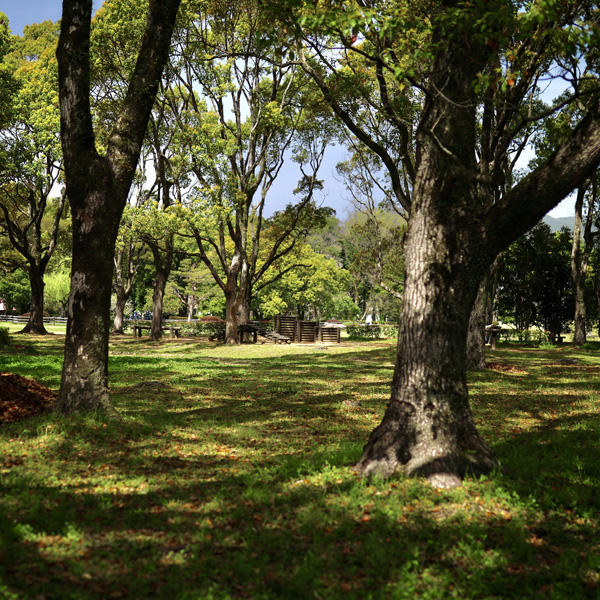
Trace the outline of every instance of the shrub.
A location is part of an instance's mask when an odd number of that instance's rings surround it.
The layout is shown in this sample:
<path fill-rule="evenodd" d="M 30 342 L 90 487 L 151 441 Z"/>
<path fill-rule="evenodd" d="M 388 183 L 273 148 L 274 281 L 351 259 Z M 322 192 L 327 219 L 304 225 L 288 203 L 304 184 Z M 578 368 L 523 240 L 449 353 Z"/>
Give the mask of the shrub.
<path fill-rule="evenodd" d="M 386 324 L 380 324 L 379 326 L 381 330 L 381 336 L 384 338 L 393 338 L 397 337 L 398 333 L 398 325 L 390 323 L 390 324 L 384 323 Z"/>
<path fill-rule="evenodd" d="M 352 323 L 347 325 L 346 329 L 349 339 L 369 339 L 392 338 L 397 336 L 398 330 L 398 325 L 385 323 L 368 325 L 364 323 Z"/>
<path fill-rule="evenodd" d="M 10 343 L 9 329 L 6 327 L 0 327 L 0 347 L 4 347 L 9 345 Z"/>
<path fill-rule="evenodd" d="M 189 330 L 192 335 L 209 337 L 216 333 L 225 331 L 225 321 L 221 320 L 213 321 L 197 322 L 190 325 Z M 183 328 L 187 330 L 189 328 L 185 327 Z"/>
<path fill-rule="evenodd" d="M 379 325 L 355 324 L 348 325 L 346 330 L 349 338 L 354 339 L 377 339 L 381 337 L 381 329 Z"/>

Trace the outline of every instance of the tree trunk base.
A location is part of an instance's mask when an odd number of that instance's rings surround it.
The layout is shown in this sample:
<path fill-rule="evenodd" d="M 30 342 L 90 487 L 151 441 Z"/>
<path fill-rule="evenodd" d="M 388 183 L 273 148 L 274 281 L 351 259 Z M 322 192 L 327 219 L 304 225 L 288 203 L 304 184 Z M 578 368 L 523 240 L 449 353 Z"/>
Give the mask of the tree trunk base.
<path fill-rule="evenodd" d="M 478 476 L 490 473 L 497 467 L 497 461 L 489 445 L 481 438 L 469 416 L 464 424 L 454 428 L 456 440 L 450 440 L 445 435 L 428 435 L 423 430 L 425 420 L 416 418 L 414 406 L 404 403 L 395 403 L 395 406 L 390 406 L 383 421 L 372 433 L 364 449 L 362 458 L 354 467 L 364 477 L 378 477 L 389 478 L 396 474 L 426 478 L 436 488 L 452 488 L 461 485 L 463 478 L 468 475 Z"/>
<path fill-rule="evenodd" d="M 122 421 L 122 417 L 111 402 L 108 391 L 99 398 L 94 394 L 86 399 L 83 394 L 78 397 L 75 403 L 72 397 L 63 397 L 60 394 L 55 408 L 55 412 L 61 415 L 66 415 L 80 413 L 80 414 L 94 412 L 103 413 L 110 421 Z"/>
<path fill-rule="evenodd" d="M 24 328 L 16 333 L 22 334 L 26 334 L 47 335 L 48 332 L 43 325 L 41 327 L 28 323 Z"/>

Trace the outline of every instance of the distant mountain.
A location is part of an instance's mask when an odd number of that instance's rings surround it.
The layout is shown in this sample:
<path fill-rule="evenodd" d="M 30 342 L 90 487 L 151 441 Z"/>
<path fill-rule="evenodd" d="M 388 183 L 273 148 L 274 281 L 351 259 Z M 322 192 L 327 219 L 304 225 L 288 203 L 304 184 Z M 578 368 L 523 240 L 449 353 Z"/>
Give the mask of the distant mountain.
<path fill-rule="evenodd" d="M 543 218 L 543 222 L 549 226 L 553 232 L 559 231 L 562 227 L 566 227 L 573 230 L 574 226 L 575 216 L 556 218 L 547 215 Z"/>

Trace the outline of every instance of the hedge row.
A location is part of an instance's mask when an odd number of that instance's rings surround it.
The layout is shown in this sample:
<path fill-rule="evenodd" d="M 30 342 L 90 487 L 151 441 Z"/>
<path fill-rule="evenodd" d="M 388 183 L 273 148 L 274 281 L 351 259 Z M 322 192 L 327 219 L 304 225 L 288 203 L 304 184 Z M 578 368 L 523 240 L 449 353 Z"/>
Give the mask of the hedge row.
<path fill-rule="evenodd" d="M 373 324 L 356 323 L 352 324 L 347 324 L 346 331 L 350 339 L 370 339 L 391 338 L 397 336 L 398 327 L 394 324 Z"/>

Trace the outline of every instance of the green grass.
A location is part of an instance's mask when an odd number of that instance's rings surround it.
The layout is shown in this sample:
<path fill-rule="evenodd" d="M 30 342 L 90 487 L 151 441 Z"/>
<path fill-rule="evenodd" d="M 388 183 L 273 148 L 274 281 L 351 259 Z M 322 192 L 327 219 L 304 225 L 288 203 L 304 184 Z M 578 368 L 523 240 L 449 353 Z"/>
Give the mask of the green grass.
<path fill-rule="evenodd" d="M 372 428 L 379 422 L 387 402 L 394 358 L 394 342 L 313 346 L 244 345 L 235 349 L 192 340 L 167 340 L 161 344 L 125 337 L 111 342 L 111 395 L 124 420 L 115 424 L 97 416 L 63 418 L 45 415 L 0 428 L 0 598 L 175 598 L 179 599 L 270 598 L 596 598 L 600 596 L 600 409 L 600 360 L 596 350 L 502 348 L 489 355 L 495 369 L 470 374 L 471 399 L 477 423 L 501 460 L 502 469 L 486 480 L 467 480 L 460 490 L 437 491 L 417 479 L 364 482 L 351 471 Z M 33 377 L 56 390 L 60 376 L 62 336 L 14 337 L 12 347 L 0 352 L 0 370 Z M 342 405 L 347 399 L 361 402 L 357 409 Z"/>

